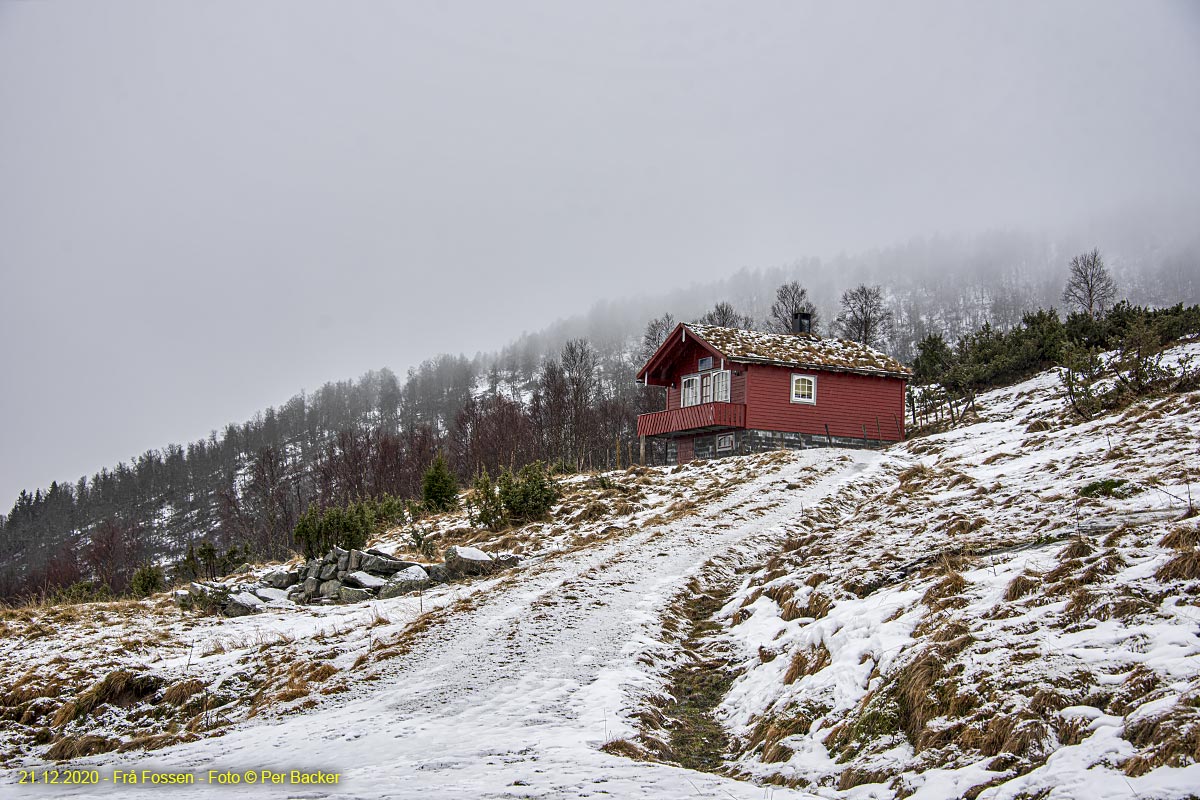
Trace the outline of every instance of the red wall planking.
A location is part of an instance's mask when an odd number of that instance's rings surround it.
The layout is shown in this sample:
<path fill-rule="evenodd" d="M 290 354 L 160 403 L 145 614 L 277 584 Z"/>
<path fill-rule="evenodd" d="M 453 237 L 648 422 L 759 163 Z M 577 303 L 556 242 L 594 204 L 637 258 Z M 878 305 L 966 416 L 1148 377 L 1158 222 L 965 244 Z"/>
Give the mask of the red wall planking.
<path fill-rule="evenodd" d="M 865 424 L 868 438 L 894 441 L 903 440 L 905 404 L 905 383 L 903 379 L 761 365 L 743 365 L 748 374 L 746 429 L 807 433 L 824 436 L 826 423 L 832 436 L 862 438 Z M 816 404 L 791 403 L 791 374 L 815 375 L 817 379 Z"/>

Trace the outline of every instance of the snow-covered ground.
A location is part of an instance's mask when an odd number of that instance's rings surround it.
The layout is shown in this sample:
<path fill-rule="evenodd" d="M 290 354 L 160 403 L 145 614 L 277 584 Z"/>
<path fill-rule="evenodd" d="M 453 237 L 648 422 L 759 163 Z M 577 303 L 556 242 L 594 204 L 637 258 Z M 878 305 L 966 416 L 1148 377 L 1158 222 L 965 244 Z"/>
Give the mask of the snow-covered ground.
<path fill-rule="evenodd" d="M 414 797 L 430 793 L 448 797 L 713 796 L 762 797 L 764 790 L 751 784 L 662 765 L 632 761 L 600 752 L 601 744 L 629 733 L 627 696 L 645 679 L 637 658 L 656 642 L 661 607 L 714 551 L 762 548 L 779 535 L 780 525 L 859 472 L 879 455 L 812 452 L 793 457 L 765 456 L 744 464 L 740 480 L 731 480 L 730 464 L 698 465 L 684 474 L 717 476 L 703 493 L 710 505 L 669 522 L 638 527 L 599 544 L 535 559 L 515 575 L 474 583 L 457 598 L 472 607 L 446 616 L 398 656 L 361 663 L 347 691 L 317 698 L 314 706 L 289 714 L 248 720 L 218 736 L 148 754 L 111 754 L 72 761 L 72 768 L 149 768 L 205 774 L 208 769 L 324 769 L 342 774 L 338 787 L 307 790 L 303 796 Z M 310 639 L 319 632 L 368 624 L 370 614 L 399 618 L 414 611 L 410 598 L 331 608 L 323 614 L 257 616 L 220 622 L 221 632 L 236 640 Z M 275 787 L 220 786 L 222 796 L 274 796 Z M 55 788 L 56 796 L 111 796 L 112 786 Z M 336 668 L 366 651 L 365 643 L 328 661 Z M 172 787 L 173 796 L 207 792 L 210 786 Z M 18 796 L 45 796 L 46 787 L 15 787 Z M 168 671 L 179 663 L 158 663 L 155 668 Z M 219 651 L 204 658 L 226 659 Z"/>
<path fill-rule="evenodd" d="M 0 691 L 7 707 L 27 710 L 0 723 L 6 760 L 0 795 L 19 797 L 125 797 L 130 787 L 16 785 L 20 768 L 43 767 L 54 737 L 99 736 L 108 752 L 72 759 L 72 769 L 152 769 L 206 776 L 209 770 L 323 770 L 340 774 L 338 785 L 173 785 L 171 796 L 290 797 L 844 797 L 849 798 L 1188 797 L 1200 788 L 1200 699 L 1200 581 L 1172 578 L 1164 568 L 1189 552 L 1196 521 L 1180 522 L 1189 490 L 1200 487 L 1200 394 L 1169 396 L 1084 425 L 1066 420 L 1056 377 L 1050 374 L 978 398 L 979 421 L 879 452 L 825 450 L 770 454 L 572 480 L 553 521 L 498 535 L 469 531 L 461 515 L 439 523 L 437 542 L 520 551 L 527 559 L 514 571 L 437 588 L 422 595 L 344 606 L 274 608 L 239 620 L 185 616 L 164 601 L 14 612 L 0 620 Z M 736 666 L 736 677 L 714 714 L 731 736 L 724 776 L 604 752 L 616 742 L 650 753 L 669 728 L 644 728 L 647 707 L 668 708 L 671 670 L 681 664 L 675 603 L 690 580 L 718 574 L 725 583 L 718 629 L 702 643 Z M 88 686 L 120 669 L 160 679 L 154 688 L 113 690 L 114 707 L 85 710 Z M 381 544 L 398 552 L 408 547 L 408 532 L 398 530 Z M 1104 478 L 1125 481 L 1106 496 L 1085 489 Z M 171 705 L 163 696 L 194 681 Z"/>

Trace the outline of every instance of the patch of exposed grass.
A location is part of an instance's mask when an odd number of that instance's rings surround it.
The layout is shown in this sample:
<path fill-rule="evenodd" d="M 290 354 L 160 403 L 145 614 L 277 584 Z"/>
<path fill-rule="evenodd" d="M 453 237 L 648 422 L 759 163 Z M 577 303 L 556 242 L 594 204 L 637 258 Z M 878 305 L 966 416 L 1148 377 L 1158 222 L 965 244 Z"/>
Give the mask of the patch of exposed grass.
<path fill-rule="evenodd" d="M 67 761 L 77 758 L 100 754 L 116 750 L 121 744 L 120 740 L 97 735 L 90 734 L 76 737 L 72 736 L 62 736 L 46 751 L 45 757 L 50 760 L 59 761 Z"/>
<path fill-rule="evenodd" d="M 957 572 L 952 572 L 943 577 L 940 581 L 929 588 L 922 597 L 922 603 L 932 608 L 939 608 L 964 605 L 965 601 L 960 596 L 967 583 L 961 574 Z"/>
<path fill-rule="evenodd" d="M 176 706 L 182 706 L 194 695 L 204 690 L 205 685 L 202 681 L 195 679 L 188 679 L 177 683 L 167 688 L 163 696 L 163 702 Z"/>
<path fill-rule="evenodd" d="M 1078 496 L 1091 498 L 1095 497 L 1120 498 L 1128 497 L 1137 492 L 1137 487 L 1130 486 L 1127 480 L 1122 478 L 1105 478 L 1088 483 L 1078 489 Z"/>
<path fill-rule="evenodd" d="M 1121 767 L 1126 774 L 1132 776 L 1142 775 L 1160 766 L 1182 767 L 1200 761 L 1200 698 L 1190 697 L 1182 700 L 1167 712 L 1142 718 L 1126 724 L 1123 737 L 1142 752 L 1122 763 Z"/>
<path fill-rule="evenodd" d="M 1006 601 L 1013 602 L 1038 589 L 1041 585 L 1041 580 L 1036 576 L 1024 573 L 1019 575 L 1011 581 L 1006 589 L 1004 597 Z"/>
<path fill-rule="evenodd" d="M 100 705 L 127 707 L 146 698 L 156 692 L 162 686 L 162 679 L 148 675 L 136 675 L 130 671 L 122 669 L 111 672 L 72 701 L 65 703 L 56 714 L 52 722 L 52 727 L 62 727 L 71 721 L 88 715 Z"/>
<path fill-rule="evenodd" d="M 1160 581 L 1194 580 L 1200 578 L 1200 548 L 1193 547 L 1181 550 L 1175 556 L 1156 570 L 1155 578 Z"/>
<path fill-rule="evenodd" d="M 831 664 L 831 654 L 822 641 L 813 647 L 801 648 L 794 653 L 788 669 L 784 677 L 784 683 L 790 685 L 803 676 L 813 675 Z"/>
<path fill-rule="evenodd" d="M 1159 543 L 1160 547 L 1182 550 L 1190 550 L 1200 546 L 1200 527 L 1192 526 L 1177 526 L 1163 536 Z"/>

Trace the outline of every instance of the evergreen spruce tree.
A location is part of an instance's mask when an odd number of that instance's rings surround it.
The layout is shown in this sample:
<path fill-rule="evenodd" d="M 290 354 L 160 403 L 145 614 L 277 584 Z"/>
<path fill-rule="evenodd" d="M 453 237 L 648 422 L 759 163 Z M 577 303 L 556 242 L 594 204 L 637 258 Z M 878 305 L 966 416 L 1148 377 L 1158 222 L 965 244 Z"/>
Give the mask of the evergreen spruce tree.
<path fill-rule="evenodd" d="M 434 513 L 446 512 L 454 509 L 457 504 L 457 494 L 458 490 L 457 481 L 449 469 L 443 456 L 439 453 L 429 468 L 424 474 L 422 482 L 422 498 L 427 509 Z"/>

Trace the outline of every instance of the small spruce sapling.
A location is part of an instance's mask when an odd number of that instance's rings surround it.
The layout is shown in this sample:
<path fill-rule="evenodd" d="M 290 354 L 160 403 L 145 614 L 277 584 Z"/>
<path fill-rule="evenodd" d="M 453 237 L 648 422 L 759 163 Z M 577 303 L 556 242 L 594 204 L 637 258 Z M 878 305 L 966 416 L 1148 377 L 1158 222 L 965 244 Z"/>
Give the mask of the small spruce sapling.
<path fill-rule="evenodd" d="M 457 505 L 457 497 L 458 487 L 456 478 L 449 469 L 443 456 L 439 453 L 429 468 L 424 474 L 422 482 L 422 499 L 427 509 L 434 514 L 453 510 Z"/>

